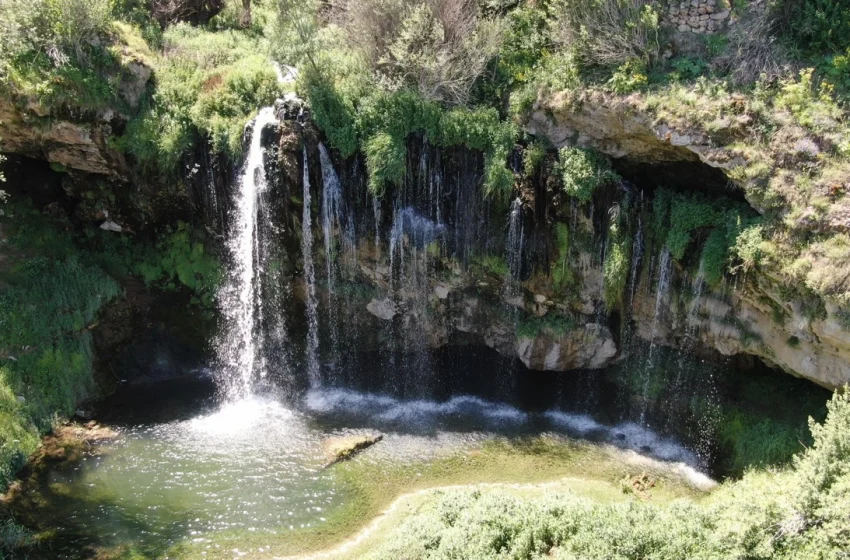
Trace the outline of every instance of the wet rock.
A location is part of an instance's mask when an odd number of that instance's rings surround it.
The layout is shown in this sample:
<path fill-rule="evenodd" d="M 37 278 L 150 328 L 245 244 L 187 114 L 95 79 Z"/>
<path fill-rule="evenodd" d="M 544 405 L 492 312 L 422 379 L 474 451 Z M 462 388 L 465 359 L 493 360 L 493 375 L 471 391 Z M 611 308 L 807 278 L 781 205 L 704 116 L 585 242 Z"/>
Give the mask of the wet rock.
<path fill-rule="evenodd" d="M 617 347 L 610 330 L 606 327 L 595 323 L 590 323 L 581 328 L 572 329 L 563 334 L 556 335 L 544 329 L 533 338 L 521 338 L 517 340 L 516 352 L 521 361 L 530 369 L 548 371 L 564 371 L 581 368 L 596 369 L 610 364 L 617 352 Z"/>
<path fill-rule="evenodd" d="M 348 460 L 356 454 L 374 445 L 383 439 L 383 435 L 379 434 L 375 435 L 358 435 L 330 438 L 326 439 L 322 444 L 328 462 L 326 468 L 341 461 Z"/>
<path fill-rule="evenodd" d="M 376 317 L 383 320 L 388 321 L 392 320 L 397 315 L 397 311 L 394 303 L 390 299 L 386 298 L 381 300 L 373 299 L 366 306 L 367 311 Z"/>
<path fill-rule="evenodd" d="M 115 232 L 119 233 L 123 231 L 123 227 L 113 221 L 107 220 L 99 226 L 101 230 Z"/>

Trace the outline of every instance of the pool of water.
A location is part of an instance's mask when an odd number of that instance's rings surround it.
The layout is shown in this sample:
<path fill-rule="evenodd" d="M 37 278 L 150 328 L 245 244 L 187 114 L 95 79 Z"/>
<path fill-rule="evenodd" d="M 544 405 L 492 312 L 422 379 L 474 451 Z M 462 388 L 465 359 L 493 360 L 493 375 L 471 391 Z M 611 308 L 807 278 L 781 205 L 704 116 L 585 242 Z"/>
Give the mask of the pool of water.
<path fill-rule="evenodd" d="M 75 464 L 49 470 L 40 489 L 39 525 L 49 527 L 59 535 L 46 558 L 86 558 L 102 547 L 130 546 L 156 558 L 173 545 L 187 541 L 215 546 L 216 536 L 230 532 L 253 533 L 261 543 L 263 535 L 297 534 L 299 530 L 319 527 L 350 498 L 335 469 L 327 467 L 322 443 L 329 437 L 366 433 L 383 433 L 384 440 L 363 454 L 363 460 L 408 463 L 453 454 L 493 438 L 545 433 L 595 440 L 685 465 L 696 465 L 695 455 L 679 444 L 633 424 L 607 426 L 585 414 L 573 414 L 554 409 L 531 412 L 515 406 L 468 395 L 457 396 L 441 401 L 400 399 L 381 394 L 338 388 L 309 391 L 292 400 L 271 394 L 222 405 L 216 404 L 210 381 L 197 378 L 145 388 L 129 388 L 101 405 L 97 415 L 101 422 L 116 429 L 117 437 L 98 445 L 94 453 Z"/>

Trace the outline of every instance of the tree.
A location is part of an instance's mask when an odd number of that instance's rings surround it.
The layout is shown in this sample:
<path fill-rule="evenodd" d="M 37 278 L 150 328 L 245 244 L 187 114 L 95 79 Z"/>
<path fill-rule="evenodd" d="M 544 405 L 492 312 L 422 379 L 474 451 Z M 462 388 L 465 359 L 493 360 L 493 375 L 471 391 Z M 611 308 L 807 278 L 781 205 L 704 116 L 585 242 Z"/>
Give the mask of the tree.
<path fill-rule="evenodd" d="M 240 23 L 241 27 L 246 28 L 250 27 L 252 23 L 251 4 L 251 0 L 242 0 L 242 11 L 240 19 Z"/>

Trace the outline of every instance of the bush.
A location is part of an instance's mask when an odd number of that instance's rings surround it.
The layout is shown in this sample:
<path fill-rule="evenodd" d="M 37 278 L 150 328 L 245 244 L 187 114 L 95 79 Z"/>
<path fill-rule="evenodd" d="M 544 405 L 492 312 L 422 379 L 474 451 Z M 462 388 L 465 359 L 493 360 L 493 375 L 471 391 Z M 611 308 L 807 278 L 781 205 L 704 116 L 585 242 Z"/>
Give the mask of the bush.
<path fill-rule="evenodd" d="M 622 304 L 623 297 L 631 268 L 631 252 L 632 240 L 626 231 L 625 217 L 618 207 L 610 212 L 610 221 L 608 231 L 608 241 L 603 268 L 603 298 L 608 309 L 612 310 Z"/>
<path fill-rule="evenodd" d="M 729 254 L 729 244 L 725 231 L 718 228 L 711 231 L 703 247 L 701 258 L 701 263 L 703 271 L 703 277 L 706 283 L 711 287 L 716 287 L 721 281 L 728 262 Z"/>
<path fill-rule="evenodd" d="M 147 285 L 166 291 L 173 291 L 183 287 L 192 293 L 194 303 L 206 309 L 211 309 L 222 278 L 221 265 L 215 257 L 206 252 L 203 243 L 193 238 L 192 232 L 185 223 L 179 221 L 177 227 L 169 229 L 152 248 L 142 249 L 141 254 L 134 255 L 129 271 L 141 277 Z"/>
<path fill-rule="evenodd" d="M 378 133 L 364 144 L 364 152 L 369 173 L 369 190 L 377 196 L 381 196 L 388 185 L 399 185 L 404 177 L 406 166 L 406 148 L 403 142 L 396 139 L 386 133 Z"/>
<path fill-rule="evenodd" d="M 241 157 L 244 126 L 259 107 L 270 105 L 281 91 L 276 75 L 262 51 L 261 44 L 242 33 L 228 30 L 216 33 L 178 23 L 164 33 L 165 55 L 156 62 L 156 90 L 137 116 L 129 123 L 126 133 L 116 142 L 116 146 L 133 155 L 141 167 L 148 172 L 166 174 L 174 171 L 181 160 L 201 138 L 208 140 L 214 151 L 236 161 Z"/>
<path fill-rule="evenodd" d="M 648 83 L 645 64 L 642 60 L 632 59 L 621 65 L 616 69 L 607 85 L 614 93 L 621 94 L 627 94 L 644 88 Z"/>
<path fill-rule="evenodd" d="M 113 0 L 16 0 L 0 4 L 0 29 L 3 39 L 0 49 L 0 60 L 7 61 L 25 52 L 33 51 L 46 53 L 55 66 L 62 66 L 68 62 L 70 57 L 74 56 L 78 62 L 83 62 L 92 42 L 100 35 L 106 32 L 113 16 Z"/>
<path fill-rule="evenodd" d="M 611 168 L 610 164 L 606 158 L 594 151 L 588 149 L 569 147 L 564 147 L 559 152 L 559 167 L 563 182 L 565 191 L 582 202 L 589 202 L 597 188 L 616 181 L 620 178 Z"/>
<path fill-rule="evenodd" d="M 784 17 L 784 32 L 799 49 L 810 54 L 823 54 L 846 51 L 850 46 L 850 4 L 845 0 L 784 0 L 779 7 Z"/>
<path fill-rule="evenodd" d="M 425 99 L 463 106 L 468 100 L 474 83 L 481 75 L 498 52 L 500 29 L 494 22 L 479 19 L 475 2 L 471 0 L 350 0 L 338 4 L 332 17 L 346 32 L 345 36 L 350 46 L 360 51 L 385 90 L 392 91 L 408 88 L 415 89 Z"/>
<path fill-rule="evenodd" d="M 657 58 L 659 50 L 658 34 L 659 30 L 659 14 L 651 3 L 644 0 L 564 0 L 560 17 L 560 38 L 563 45 L 576 53 L 584 65 L 620 65 L 634 59 L 642 60 L 647 65 Z"/>

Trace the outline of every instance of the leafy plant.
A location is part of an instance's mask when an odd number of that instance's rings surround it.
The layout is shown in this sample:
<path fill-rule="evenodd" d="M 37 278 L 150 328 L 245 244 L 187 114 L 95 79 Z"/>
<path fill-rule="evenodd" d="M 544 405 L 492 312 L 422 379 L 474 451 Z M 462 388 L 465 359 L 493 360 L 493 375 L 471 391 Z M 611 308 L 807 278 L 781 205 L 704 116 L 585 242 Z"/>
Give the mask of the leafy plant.
<path fill-rule="evenodd" d="M 582 202 L 589 202 L 597 188 L 617 181 L 620 177 L 612 170 L 608 160 L 596 152 L 588 149 L 566 147 L 559 150 L 559 166 L 565 190 L 569 195 L 578 199 Z"/>
<path fill-rule="evenodd" d="M 632 59 L 617 67 L 607 85 L 614 93 L 621 94 L 628 94 L 639 90 L 643 88 L 648 84 L 648 80 L 645 62 L 639 59 Z"/>

